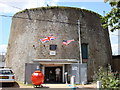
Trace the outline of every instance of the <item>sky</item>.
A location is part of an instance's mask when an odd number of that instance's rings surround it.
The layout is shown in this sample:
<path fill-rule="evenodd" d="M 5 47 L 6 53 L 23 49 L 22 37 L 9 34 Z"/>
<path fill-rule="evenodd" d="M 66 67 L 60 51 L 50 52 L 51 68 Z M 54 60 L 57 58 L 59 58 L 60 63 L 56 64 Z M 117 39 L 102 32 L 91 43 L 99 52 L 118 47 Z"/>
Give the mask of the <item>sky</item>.
<path fill-rule="evenodd" d="M 12 20 L 12 17 L 5 17 L 8 16 L 12 16 L 17 12 L 18 12 L 27 8 L 27 9 L 31 8 L 42 7 L 47 6 L 47 4 L 50 6 L 61 6 L 76 7 L 84 9 L 87 9 L 95 12 L 103 16 L 111 10 L 111 8 L 109 4 L 108 3 L 104 3 L 104 0 L 0 0 L 0 52 L 6 52 L 7 50 L 7 46 L 9 38 L 10 33 L 10 29 Z M 112 52 L 113 55 L 117 55 L 120 54 L 119 52 L 118 54 L 118 47 L 120 44 L 118 44 L 118 32 L 117 30 L 113 32 L 110 32 L 110 38 L 111 42 Z M 105 14 L 104 12 L 105 10 Z"/>

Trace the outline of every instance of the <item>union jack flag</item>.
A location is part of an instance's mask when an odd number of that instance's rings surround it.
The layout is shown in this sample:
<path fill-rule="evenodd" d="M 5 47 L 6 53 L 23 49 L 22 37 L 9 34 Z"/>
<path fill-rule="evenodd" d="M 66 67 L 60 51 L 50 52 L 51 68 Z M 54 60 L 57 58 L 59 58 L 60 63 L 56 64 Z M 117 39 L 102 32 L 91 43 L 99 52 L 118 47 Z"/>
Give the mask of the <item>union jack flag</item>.
<path fill-rule="evenodd" d="M 76 41 L 73 39 L 71 40 L 63 40 L 63 44 L 66 45 L 67 45 L 73 41 Z"/>
<path fill-rule="evenodd" d="M 53 40 L 57 38 L 53 36 L 48 36 L 48 37 L 40 39 L 40 40 L 42 43 L 49 42 L 51 40 Z"/>
<path fill-rule="evenodd" d="M 46 37 L 50 40 L 55 40 L 57 38 L 53 36 L 51 36 Z"/>
<path fill-rule="evenodd" d="M 50 41 L 49 40 L 48 38 L 47 38 L 43 38 L 39 40 L 43 43 Z"/>

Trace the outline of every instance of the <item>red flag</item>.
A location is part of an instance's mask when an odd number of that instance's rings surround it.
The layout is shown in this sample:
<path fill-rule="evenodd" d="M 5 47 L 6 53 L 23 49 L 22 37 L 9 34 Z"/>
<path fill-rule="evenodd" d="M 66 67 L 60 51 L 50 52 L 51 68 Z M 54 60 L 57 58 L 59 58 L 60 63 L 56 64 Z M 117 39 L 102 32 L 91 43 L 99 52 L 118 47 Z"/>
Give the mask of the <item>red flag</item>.
<path fill-rule="evenodd" d="M 63 44 L 66 45 L 67 45 L 73 41 L 76 41 L 73 39 L 71 40 L 63 40 Z"/>

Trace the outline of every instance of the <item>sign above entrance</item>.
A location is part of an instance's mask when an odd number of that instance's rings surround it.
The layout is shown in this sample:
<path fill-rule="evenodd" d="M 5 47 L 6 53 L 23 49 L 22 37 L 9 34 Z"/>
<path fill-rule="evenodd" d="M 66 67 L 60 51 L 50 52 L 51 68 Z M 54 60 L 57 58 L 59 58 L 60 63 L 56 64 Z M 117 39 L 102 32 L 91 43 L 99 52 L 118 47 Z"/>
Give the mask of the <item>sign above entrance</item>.
<path fill-rule="evenodd" d="M 50 51 L 50 55 L 56 55 L 56 51 Z"/>
<path fill-rule="evenodd" d="M 33 62 L 39 62 L 41 64 L 67 64 L 78 63 L 78 60 L 74 59 L 33 59 Z"/>

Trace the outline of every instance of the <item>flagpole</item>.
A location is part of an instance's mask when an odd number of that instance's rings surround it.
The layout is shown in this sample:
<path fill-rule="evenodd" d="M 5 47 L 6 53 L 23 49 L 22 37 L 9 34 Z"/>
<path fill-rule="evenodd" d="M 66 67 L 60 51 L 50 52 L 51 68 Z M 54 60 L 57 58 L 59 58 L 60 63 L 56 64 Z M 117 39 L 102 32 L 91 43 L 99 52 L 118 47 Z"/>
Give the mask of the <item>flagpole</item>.
<path fill-rule="evenodd" d="M 79 63 L 83 64 L 81 63 L 84 63 L 82 61 L 82 57 L 81 44 L 81 40 L 80 27 L 80 21 L 78 19 L 78 28 L 79 40 L 79 49 L 80 53 L 79 54 L 80 58 Z"/>

